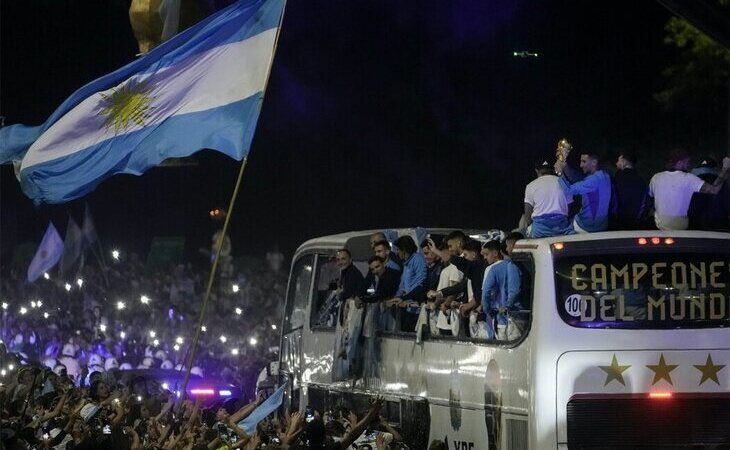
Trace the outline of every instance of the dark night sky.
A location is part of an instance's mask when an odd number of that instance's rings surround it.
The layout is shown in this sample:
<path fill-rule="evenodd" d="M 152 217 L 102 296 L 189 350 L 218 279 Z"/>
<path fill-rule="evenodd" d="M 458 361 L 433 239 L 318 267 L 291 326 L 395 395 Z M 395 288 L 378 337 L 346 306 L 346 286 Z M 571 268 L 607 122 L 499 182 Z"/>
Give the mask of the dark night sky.
<path fill-rule="evenodd" d="M 641 149 L 660 145 L 651 94 L 661 88 L 661 70 L 673 61 L 673 52 L 662 42 L 668 13 L 656 1 L 584 2 L 544 0 L 367 1 L 363 2 L 289 0 L 272 74 L 232 224 L 235 253 L 262 252 L 277 242 L 288 255 L 307 238 L 343 231 L 391 226 L 514 227 L 522 209 L 522 193 L 535 159 L 552 157 L 557 140 L 566 135 L 580 148 L 593 148 L 608 154 L 625 145 Z M 8 123 L 40 124 L 66 96 L 85 83 L 132 60 L 137 49 L 127 17 L 128 0 L 2 0 L 0 111 Z M 210 151 L 198 155 L 199 166 L 155 169 L 141 177 L 115 176 L 86 197 L 105 243 L 145 251 L 153 236 L 186 235 L 189 252 L 206 243 L 213 227 L 206 215 L 211 206 L 227 204 L 238 168 L 237 162 Z M 36 208 L 22 194 L 9 166 L 0 168 L 2 252 L 7 259 L 15 242 L 39 240 L 50 218 L 63 233 L 67 209 L 80 219 L 84 201 Z M 515 49 L 539 52 L 539 59 L 513 58 Z"/>

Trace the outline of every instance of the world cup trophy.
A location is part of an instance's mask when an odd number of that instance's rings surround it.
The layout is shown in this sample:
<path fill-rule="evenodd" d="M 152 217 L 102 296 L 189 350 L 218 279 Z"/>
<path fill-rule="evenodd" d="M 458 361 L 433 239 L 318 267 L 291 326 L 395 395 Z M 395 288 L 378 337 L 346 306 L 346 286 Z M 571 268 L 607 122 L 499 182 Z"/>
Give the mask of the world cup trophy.
<path fill-rule="evenodd" d="M 556 155 L 557 161 L 565 163 L 570 152 L 573 148 L 572 144 L 565 138 L 559 139 L 558 145 L 556 151 Z M 558 177 L 562 173 L 557 173 Z"/>

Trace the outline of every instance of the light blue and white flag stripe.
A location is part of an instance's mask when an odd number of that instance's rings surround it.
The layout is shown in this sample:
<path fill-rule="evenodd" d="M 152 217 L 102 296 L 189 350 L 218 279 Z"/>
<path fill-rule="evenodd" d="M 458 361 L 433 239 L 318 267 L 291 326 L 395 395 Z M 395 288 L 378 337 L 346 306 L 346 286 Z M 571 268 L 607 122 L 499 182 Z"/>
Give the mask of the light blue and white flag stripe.
<path fill-rule="evenodd" d="M 263 402 L 258 407 L 252 411 L 250 415 L 237 424 L 246 434 L 251 435 L 255 433 L 257 425 L 268 416 L 281 406 L 286 385 L 282 385 Z"/>
<path fill-rule="evenodd" d="M 140 59 L 81 88 L 62 104 L 39 130 L 40 134 L 31 144 L 22 160 L 19 177 L 24 192 L 37 203 L 60 203 L 80 197 L 94 189 L 103 179 L 118 173 L 139 174 L 171 157 L 183 157 L 205 148 L 214 149 L 239 160 L 248 153 L 259 113 L 266 81 L 271 66 L 277 33 L 285 0 L 241 0 L 162 44 Z M 31 131 L 13 133 L 26 139 Z M 23 144 L 5 143 L 10 148 L 18 148 Z"/>

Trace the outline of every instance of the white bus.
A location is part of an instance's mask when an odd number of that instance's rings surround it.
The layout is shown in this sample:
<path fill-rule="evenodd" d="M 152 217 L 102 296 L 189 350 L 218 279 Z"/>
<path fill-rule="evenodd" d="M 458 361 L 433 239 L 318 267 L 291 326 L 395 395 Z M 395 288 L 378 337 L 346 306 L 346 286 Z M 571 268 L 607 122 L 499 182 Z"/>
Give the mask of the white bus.
<path fill-rule="evenodd" d="M 527 328 L 515 342 L 431 336 L 416 344 L 415 333 L 380 332 L 379 376 L 356 383 L 332 381 L 334 329 L 317 325 L 317 312 L 338 273 L 332 257 L 339 248 L 348 248 L 362 272 L 371 253 L 368 230 L 307 240 L 293 257 L 282 330 L 280 367 L 290 383 L 290 407 L 299 408 L 309 405 L 321 411 L 343 406 L 363 405 L 370 396 L 385 396 L 384 415 L 402 429 L 403 439 L 410 449 L 426 449 L 433 439 L 446 440 L 449 449 L 489 449 L 730 448 L 730 305 L 729 300 L 730 234 L 709 232 L 622 231 L 518 241 L 512 259 L 522 271 L 521 301 L 527 311 Z M 432 236 L 444 235 L 450 230 L 430 230 Z M 413 234 L 413 229 L 401 229 L 398 234 Z"/>

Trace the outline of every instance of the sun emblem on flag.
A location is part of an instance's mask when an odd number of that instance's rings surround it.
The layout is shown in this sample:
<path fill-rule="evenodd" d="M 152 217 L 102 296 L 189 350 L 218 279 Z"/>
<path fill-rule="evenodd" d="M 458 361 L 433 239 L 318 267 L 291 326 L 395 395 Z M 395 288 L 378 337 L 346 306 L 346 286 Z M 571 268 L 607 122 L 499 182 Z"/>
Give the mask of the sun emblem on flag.
<path fill-rule="evenodd" d="M 151 92 L 151 88 L 145 83 L 136 83 L 132 82 L 124 85 L 118 88 L 112 88 L 111 93 L 99 93 L 106 103 L 100 113 L 105 119 L 107 129 L 113 128 L 115 135 L 128 129 L 132 124 L 136 124 L 140 126 L 145 126 L 146 122 L 154 108 L 151 104 L 153 99 Z"/>

